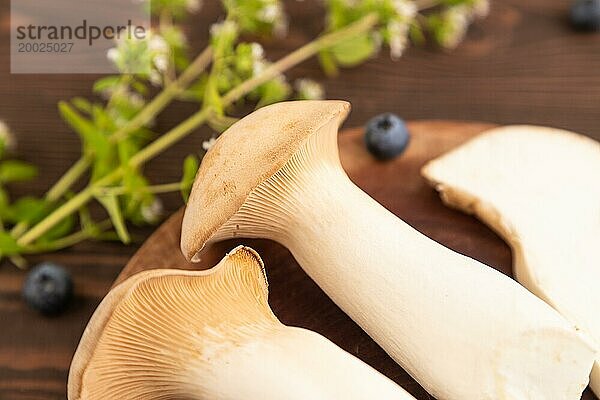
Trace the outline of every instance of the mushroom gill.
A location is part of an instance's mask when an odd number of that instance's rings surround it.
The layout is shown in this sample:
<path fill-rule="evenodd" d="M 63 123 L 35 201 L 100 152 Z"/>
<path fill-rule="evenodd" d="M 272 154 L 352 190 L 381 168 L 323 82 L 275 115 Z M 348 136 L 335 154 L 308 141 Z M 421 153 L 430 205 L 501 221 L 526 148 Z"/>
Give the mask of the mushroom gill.
<path fill-rule="evenodd" d="M 120 294 L 118 303 L 109 298 L 100 305 L 92 319 L 107 319 L 101 331 L 86 330 L 80 348 L 91 349 L 82 371 L 71 370 L 69 382 L 69 399 L 78 399 L 173 398 L 189 398 L 207 392 L 206 385 L 216 377 L 207 375 L 211 368 L 202 368 L 202 364 L 210 363 L 218 354 L 232 349 L 249 338 L 277 328 L 280 324 L 272 313 L 267 302 L 267 285 L 260 259 L 254 251 L 241 246 L 223 259 L 213 270 L 197 272 L 169 270 L 154 270 L 137 275 L 115 288 Z M 200 380 L 194 374 L 199 368 L 205 371 Z M 80 354 L 79 348 L 73 363 Z"/>
<path fill-rule="evenodd" d="M 254 399 L 334 399 L 363 400 L 371 397 L 402 400 L 415 400 L 408 393 L 378 372 L 314 332 L 281 324 L 269 308 L 267 284 L 261 259 L 251 248 L 237 247 L 210 271 L 155 270 L 137 274 L 113 289 L 100 305 L 85 331 L 72 363 L 69 379 L 68 396 L 70 400 L 117 399 L 121 400 L 190 399 L 217 400 Z"/>

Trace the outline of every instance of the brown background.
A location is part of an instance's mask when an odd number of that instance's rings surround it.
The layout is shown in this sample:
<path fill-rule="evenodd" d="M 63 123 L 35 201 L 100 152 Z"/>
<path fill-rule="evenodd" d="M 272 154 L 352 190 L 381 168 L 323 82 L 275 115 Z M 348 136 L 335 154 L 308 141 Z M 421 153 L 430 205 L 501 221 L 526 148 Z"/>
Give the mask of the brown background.
<path fill-rule="evenodd" d="M 308 76 L 323 81 L 329 98 L 342 98 L 352 101 L 354 110 L 346 126 L 362 125 L 372 115 L 391 110 L 408 119 L 435 118 L 484 121 L 498 123 L 538 123 L 576 130 L 600 139 L 600 130 L 597 126 L 600 100 L 600 35 L 586 35 L 573 32 L 566 22 L 567 1 L 519 1 L 497 0 L 492 2 L 492 16 L 473 26 L 465 43 L 452 53 L 437 52 L 431 49 L 410 49 L 399 62 L 391 62 L 386 54 L 356 69 L 343 71 L 339 78 L 324 80 L 315 61 L 305 62 L 291 73 L 291 77 Z M 65 315 L 52 319 L 41 318 L 22 304 L 20 289 L 24 274 L 8 264 L 0 266 L 0 399 L 60 399 L 65 397 L 65 383 L 70 359 L 89 316 L 137 247 L 102 243 L 85 243 L 67 251 L 30 259 L 33 263 L 47 259 L 63 264 L 74 274 L 77 301 Z M 6 121 L 18 135 L 20 156 L 41 166 L 41 176 L 37 181 L 16 187 L 13 194 L 42 193 L 79 155 L 79 140 L 61 121 L 56 111 L 56 102 L 78 95 L 91 96 L 90 85 L 99 76 L 85 75 L 9 75 L 9 0 L 0 0 L 0 118 Z M 287 1 L 288 10 L 293 17 L 290 35 L 285 41 L 266 43 L 268 57 L 275 59 L 306 42 L 318 33 L 323 23 L 317 0 L 303 2 Z M 211 131 L 203 129 L 166 153 L 147 168 L 155 183 L 170 182 L 179 178 L 181 161 L 191 148 L 198 148 Z M 204 45 L 208 25 L 219 13 L 215 0 L 206 0 L 206 9 L 187 24 L 193 47 L 198 50 Z M 164 131 L 195 110 L 191 104 L 178 104 L 169 108 L 158 120 L 157 130 Z M 181 203 L 177 196 L 165 198 L 168 211 L 174 211 Z M 151 233 L 152 228 L 137 231 L 139 241 Z M 448 225 L 448 236 L 452 235 L 452 227 Z"/>

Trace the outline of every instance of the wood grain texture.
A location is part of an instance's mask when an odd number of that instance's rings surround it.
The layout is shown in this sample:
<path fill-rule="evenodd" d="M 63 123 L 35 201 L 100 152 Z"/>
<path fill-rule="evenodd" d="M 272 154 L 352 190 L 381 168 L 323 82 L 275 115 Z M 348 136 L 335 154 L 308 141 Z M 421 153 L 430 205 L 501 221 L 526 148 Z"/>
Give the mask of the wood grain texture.
<path fill-rule="evenodd" d="M 425 163 L 492 126 L 491 124 L 441 121 L 410 122 L 411 142 L 407 150 L 401 157 L 389 162 L 377 162 L 367 151 L 363 143 L 363 129 L 348 130 L 340 135 L 339 142 L 342 163 L 349 176 L 356 184 L 391 211 L 427 236 L 460 253 L 465 254 L 489 265 L 511 276 L 511 256 L 509 248 L 499 237 L 473 218 L 443 206 L 437 195 L 419 174 L 420 169 Z M 118 283 L 140 271 L 157 268 L 204 269 L 212 267 L 230 250 L 240 244 L 248 245 L 257 250 L 265 262 L 270 291 L 269 302 L 275 314 L 287 325 L 305 327 L 320 333 L 394 380 L 420 400 L 432 398 L 389 357 L 347 316 L 334 304 L 302 270 L 288 250 L 273 241 L 236 239 L 216 244 L 205 252 L 200 263 L 192 264 L 186 261 L 179 249 L 179 243 L 183 210 L 176 213 L 155 232 L 132 258 L 117 279 Z M 594 399 L 593 394 L 587 393 L 583 399 Z"/>
<path fill-rule="evenodd" d="M 491 15 L 471 28 L 465 42 L 451 53 L 425 48 L 412 48 L 397 62 L 392 62 L 386 53 L 356 69 L 344 70 L 337 79 L 325 79 L 316 61 L 307 61 L 291 72 L 290 77 L 308 76 L 324 83 L 329 98 L 341 98 L 352 102 L 354 109 L 346 126 L 359 126 L 378 112 L 393 111 L 408 119 L 454 119 L 488 121 L 498 123 L 535 123 L 556 126 L 584 133 L 600 140 L 598 109 L 600 102 L 600 35 L 588 35 L 572 32 L 566 21 L 566 11 L 570 2 L 563 0 L 492 0 Z M 65 265 L 74 276 L 76 297 L 72 307 L 62 316 L 50 319 L 40 317 L 23 304 L 19 293 L 25 274 L 6 263 L 0 267 L 0 400 L 35 400 L 64 399 L 67 372 L 70 360 L 88 319 L 136 248 L 115 243 L 95 243 L 89 242 L 58 253 L 30 258 L 31 264 L 47 259 Z M 32 193 L 41 195 L 79 156 L 80 141 L 59 118 L 56 105 L 58 101 L 77 96 L 94 97 L 90 88 L 99 75 L 10 75 L 9 58 L 10 0 L 0 0 L 0 119 L 5 120 L 17 134 L 20 156 L 39 165 L 42 172 L 38 180 L 10 188 L 14 196 Z M 264 42 L 268 57 L 275 60 L 318 34 L 323 26 L 319 0 L 284 0 L 292 17 L 288 39 Z M 211 135 L 210 129 L 202 128 L 148 165 L 147 172 L 154 184 L 179 180 L 181 162 L 191 149 L 200 149 L 202 141 Z M 193 50 L 198 51 L 205 45 L 209 24 L 222 14 L 215 0 L 206 0 L 203 12 L 189 20 L 185 27 Z M 156 121 L 155 129 L 162 133 L 191 114 L 195 108 L 194 104 L 178 103 L 168 108 Z M 178 194 L 164 197 L 166 212 L 174 212 L 182 205 Z M 426 234 L 436 229 L 427 219 L 407 220 L 416 226 L 417 222 Z M 135 229 L 137 245 L 153 232 L 152 228 Z M 459 232 L 460 227 L 447 226 L 439 239 L 443 241 Z M 429 202 L 439 204 L 439 213 L 448 213 L 439 202 L 431 190 Z M 390 196 L 387 207 L 401 206 L 403 201 Z M 307 315 L 305 320 L 316 326 L 319 313 Z M 270 265 L 279 265 L 278 260 L 266 253 Z M 383 182 L 374 182 L 383 193 L 387 190 Z M 249 110 L 236 110 L 241 115 Z M 343 332 L 333 338 L 343 338 Z"/>

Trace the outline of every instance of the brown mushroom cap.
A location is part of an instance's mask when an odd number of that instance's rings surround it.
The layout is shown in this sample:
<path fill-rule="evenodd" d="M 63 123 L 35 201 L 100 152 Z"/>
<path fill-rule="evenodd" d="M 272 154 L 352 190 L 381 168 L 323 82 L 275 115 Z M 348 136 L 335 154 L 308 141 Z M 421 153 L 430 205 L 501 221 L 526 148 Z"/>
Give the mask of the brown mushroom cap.
<path fill-rule="evenodd" d="M 181 248 L 186 258 L 192 260 L 214 233 L 238 211 L 253 190 L 276 173 L 298 150 L 308 137 L 333 120 L 337 121 L 339 127 L 350 111 L 350 103 L 343 101 L 327 101 L 295 101 L 279 103 L 259 109 L 236 123 L 221 135 L 209 152 L 205 155 L 196 177 L 184 217 L 182 227 Z"/>
<path fill-rule="evenodd" d="M 70 400 L 85 399 L 164 398 L 188 398 L 190 386 L 185 380 L 189 376 L 185 369 L 190 362 L 201 363 L 204 347 L 217 343 L 239 343 L 247 337 L 280 324 L 268 306 L 268 289 L 262 261 L 254 250 L 240 246 L 227 255 L 216 267 L 206 271 L 156 270 L 139 273 L 116 287 L 106 296 L 94 314 L 85 330 L 72 362 L 69 375 L 68 396 Z"/>

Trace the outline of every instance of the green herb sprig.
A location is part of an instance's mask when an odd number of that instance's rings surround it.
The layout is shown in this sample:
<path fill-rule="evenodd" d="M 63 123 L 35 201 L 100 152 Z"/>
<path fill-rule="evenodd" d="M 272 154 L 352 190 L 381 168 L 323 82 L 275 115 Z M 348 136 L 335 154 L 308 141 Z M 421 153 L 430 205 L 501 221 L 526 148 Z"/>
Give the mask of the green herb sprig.
<path fill-rule="evenodd" d="M 226 18 L 211 27 L 209 45 L 193 59 L 188 58 L 187 40 L 176 22 L 199 8 L 197 0 L 152 0 L 152 11 L 157 14 L 160 23 L 145 40 L 119 41 L 107 54 L 121 74 L 99 79 L 93 89 L 100 99 L 90 100 L 79 97 L 59 103 L 59 112 L 66 123 L 80 136 L 83 154 L 42 197 L 27 196 L 11 202 L 4 185 L 36 177 L 35 167 L 19 161 L 2 159 L 9 142 L 0 125 L 0 257 L 8 257 L 18 266 L 24 266 L 23 255 L 58 250 L 88 239 L 118 239 L 125 243 L 131 242 L 128 224 L 154 224 L 161 220 L 160 193 L 180 192 L 185 202 L 200 162 L 200 152 L 189 155 L 184 161 L 179 182 L 153 184 L 143 172 L 146 163 L 205 124 L 214 129 L 217 135 L 237 120 L 228 115 L 237 104 L 250 102 L 259 107 L 290 98 L 306 99 L 323 97 L 323 89 L 315 82 L 304 78 L 290 84 L 284 75 L 289 69 L 313 56 L 318 56 L 325 73 L 335 75 L 340 68 L 356 66 L 375 56 L 386 45 L 392 58 L 399 58 L 410 41 L 420 43 L 428 36 L 444 47 L 452 49 L 462 38 L 469 22 L 485 13 L 487 0 L 433 0 L 426 2 L 403 0 L 326 0 L 326 29 L 322 35 L 275 62 L 268 61 L 260 44 L 241 40 L 245 34 L 285 36 L 288 19 L 279 0 L 222 0 Z M 167 132 L 160 134 L 152 130 L 154 120 L 172 101 L 191 101 L 198 104 L 198 111 Z M 108 218 L 98 221 L 91 217 L 90 206 L 93 201 L 105 209 Z M 129 74 L 139 61 L 150 66 L 143 74 Z M 86 176 L 90 179 L 82 190 L 73 194 L 72 187 Z M 202 145 L 207 151 L 214 141 L 214 137 Z"/>

